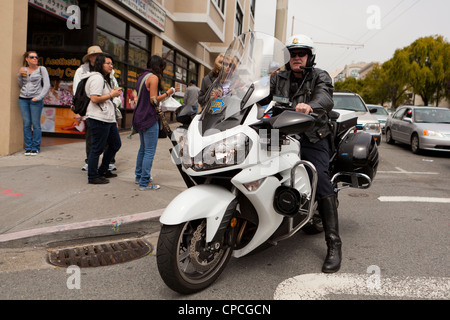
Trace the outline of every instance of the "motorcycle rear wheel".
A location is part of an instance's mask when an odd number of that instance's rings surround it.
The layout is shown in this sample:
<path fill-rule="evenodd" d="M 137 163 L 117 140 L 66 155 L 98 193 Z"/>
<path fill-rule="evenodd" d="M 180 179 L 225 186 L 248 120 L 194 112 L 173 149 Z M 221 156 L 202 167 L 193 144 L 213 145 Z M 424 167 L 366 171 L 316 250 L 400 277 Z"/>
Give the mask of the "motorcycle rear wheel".
<path fill-rule="evenodd" d="M 177 225 L 163 225 L 160 234 L 157 247 L 157 264 L 160 275 L 168 287 L 177 292 L 183 294 L 190 294 L 201 291 L 211 285 L 220 275 L 226 266 L 231 256 L 233 250 L 231 245 L 226 244 L 222 241 L 218 247 L 208 248 L 206 241 L 206 220 L 201 220 L 191 221 Z"/>

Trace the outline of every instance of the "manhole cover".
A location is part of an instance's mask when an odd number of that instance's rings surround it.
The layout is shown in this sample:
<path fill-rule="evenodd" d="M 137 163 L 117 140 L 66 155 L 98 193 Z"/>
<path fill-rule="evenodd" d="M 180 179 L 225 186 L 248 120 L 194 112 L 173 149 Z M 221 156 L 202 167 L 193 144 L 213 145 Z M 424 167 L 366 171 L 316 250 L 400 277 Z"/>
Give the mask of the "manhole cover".
<path fill-rule="evenodd" d="M 48 255 L 48 260 L 50 264 L 64 268 L 75 265 L 81 268 L 97 267 L 117 264 L 126 262 L 140 258 L 145 256 L 152 252 L 152 246 L 144 241 L 140 240 L 128 240 L 126 241 L 94 245 L 90 245 L 51 251 Z"/>

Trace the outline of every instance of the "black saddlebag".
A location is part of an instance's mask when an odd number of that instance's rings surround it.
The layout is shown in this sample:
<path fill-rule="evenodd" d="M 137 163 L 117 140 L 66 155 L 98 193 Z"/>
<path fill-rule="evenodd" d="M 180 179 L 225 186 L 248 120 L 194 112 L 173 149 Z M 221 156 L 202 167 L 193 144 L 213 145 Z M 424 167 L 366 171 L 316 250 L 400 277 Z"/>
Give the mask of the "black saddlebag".
<path fill-rule="evenodd" d="M 338 150 L 333 172 L 336 173 L 340 172 L 353 173 L 359 173 L 367 175 L 372 180 L 375 178 L 379 160 L 378 149 L 375 141 L 369 133 L 361 132 L 349 133 L 340 144 Z M 341 181 L 346 180 L 341 177 Z"/>

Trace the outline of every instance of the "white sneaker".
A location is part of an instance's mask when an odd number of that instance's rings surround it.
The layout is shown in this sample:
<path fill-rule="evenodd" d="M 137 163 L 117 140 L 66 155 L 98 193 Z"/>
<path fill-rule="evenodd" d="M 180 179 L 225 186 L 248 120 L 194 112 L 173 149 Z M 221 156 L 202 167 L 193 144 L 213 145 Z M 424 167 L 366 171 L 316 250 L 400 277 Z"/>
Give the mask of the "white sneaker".
<path fill-rule="evenodd" d="M 35 150 L 32 150 L 30 154 L 31 156 L 35 156 L 39 154 L 39 151 Z"/>
<path fill-rule="evenodd" d="M 87 171 L 88 169 L 88 164 L 86 164 L 80 169 L 83 171 Z"/>
<path fill-rule="evenodd" d="M 30 156 L 32 152 L 31 150 L 26 150 L 24 154 L 26 156 Z"/>

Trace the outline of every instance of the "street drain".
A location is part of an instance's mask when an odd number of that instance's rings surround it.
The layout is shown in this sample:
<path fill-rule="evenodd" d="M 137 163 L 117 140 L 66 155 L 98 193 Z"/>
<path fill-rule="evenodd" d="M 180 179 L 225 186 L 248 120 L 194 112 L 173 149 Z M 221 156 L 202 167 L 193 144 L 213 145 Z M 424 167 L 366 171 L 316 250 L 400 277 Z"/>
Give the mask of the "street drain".
<path fill-rule="evenodd" d="M 151 245 L 141 240 L 128 240 L 119 242 L 95 245 L 90 245 L 51 251 L 48 255 L 48 262 L 53 265 L 65 268 L 71 266 L 76 266 L 83 268 L 106 266 L 127 262 L 133 260 L 143 257 L 151 253 L 153 249 Z"/>

